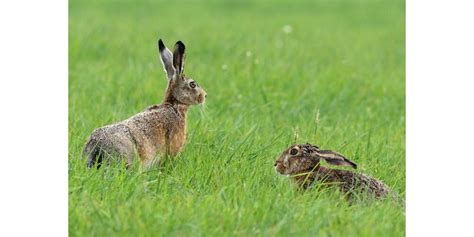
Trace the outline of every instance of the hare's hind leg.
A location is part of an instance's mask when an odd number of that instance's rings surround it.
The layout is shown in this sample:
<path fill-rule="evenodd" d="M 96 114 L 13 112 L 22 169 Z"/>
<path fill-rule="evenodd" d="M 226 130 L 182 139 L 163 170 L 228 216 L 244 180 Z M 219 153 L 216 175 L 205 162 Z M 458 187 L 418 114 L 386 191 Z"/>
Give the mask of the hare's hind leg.
<path fill-rule="evenodd" d="M 134 155 L 136 154 L 135 143 L 132 137 L 125 126 L 116 125 L 97 129 L 92 133 L 84 149 L 83 153 L 88 156 L 87 168 L 90 168 L 97 165 L 98 169 L 104 162 L 108 165 L 112 162 L 116 161 L 119 162 L 125 162 L 126 166 L 130 166 L 133 162 Z"/>
<path fill-rule="evenodd" d="M 142 171 L 147 171 L 153 169 L 154 167 L 158 167 L 161 162 L 161 160 L 160 155 L 156 155 L 156 156 L 145 159 L 142 162 L 142 166 L 141 164 Z"/>
<path fill-rule="evenodd" d="M 105 154 L 105 153 L 102 149 L 99 141 L 92 136 L 91 137 L 86 144 L 83 150 L 83 156 L 87 156 L 87 167 L 90 168 L 97 164 L 97 169 L 101 166 L 103 158 Z"/>
<path fill-rule="evenodd" d="M 117 160 L 118 163 L 123 162 L 127 168 L 130 168 L 133 164 L 134 160 L 138 155 L 135 144 L 132 138 L 127 134 L 116 134 L 114 137 L 113 141 L 114 141 L 113 145 L 116 152 L 116 156 L 114 156 Z"/>
<path fill-rule="evenodd" d="M 97 164 L 97 168 L 100 168 L 103 158 L 105 154 L 101 151 L 100 147 L 96 146 L 97 147 L 92 148 L 91 152 L 87 154 L 88 159 L 87 162 L 87 168 L 91 168 L 95 165 Z"/>
<path fill-rule="evenodd" d="M 132 141 L 122 141 L 120 147 L 116 144 L 110 145 L 112 143 L 105 143 L 108 145 L 98 145 L 94 148 L 92 153 L 90 153 L 87 165 L 88 168 L 91 168 L 96 165 L 99 169 L 103 163 L 107 166 L 113 164 L 119 164 L 123 163 L 127 169 L 132 166 L 134 159 L 137 155 L 134 148 Z M 127 146 L 123 146 L 125 142 L 128 143 Z"/>

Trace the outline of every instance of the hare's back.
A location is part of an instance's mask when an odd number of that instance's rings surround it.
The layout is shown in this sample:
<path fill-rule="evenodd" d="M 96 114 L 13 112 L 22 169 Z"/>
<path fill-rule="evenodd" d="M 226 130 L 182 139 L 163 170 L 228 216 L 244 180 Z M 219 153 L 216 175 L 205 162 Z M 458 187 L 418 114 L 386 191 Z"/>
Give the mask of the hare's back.
<path fill-rule="evenodd" d="M 356 189 L 360 189 L 364 190 L 377 197 L 383 197 L 387 195 L 390 191 L 390 189 L 381 181 L 375 178 L 362 174 L 354 173 L 353 179 L 352 179 L 354 183 L 352 184 L 354 185 Z"/>
<path fill-rule="evenodd" d="M 384 183 L 379 180 L 361 173 L 356 173 L 351 171 L 345 170 L 335 170 L 325 169 L 326 171 L 324 178 L 325 182 L 337 183 L 341 188 L 343 192 L 367 192 L 372 195 L 379 197 L 386 196 L 390 191 L 388 187 Z"/>
<path fill-rule="evenodd" d="M 162 105 L 156 105 L 150 107 L 146 110 L 142 112 L 135 115 L 128 120 L 127 123 L 131 123 L 136 126 L 144 129 L 145 131 L 147 128 L 164 127 L 170 127 L 176 124 L 181 122 L 182 118 L 177 110 L 170 106 Z"/>
<path fill-rule="evenodd" d="M 99 141 L 100 140 L 113 142 L 122 140 L 126 139 L 127 140 L 133 140 L 133 136 L 132 136 L 130 128 L 125 124 L 121 122 L 105 126 L 97 129 L 93 132 L 92 136 L 97 137 Z"/>

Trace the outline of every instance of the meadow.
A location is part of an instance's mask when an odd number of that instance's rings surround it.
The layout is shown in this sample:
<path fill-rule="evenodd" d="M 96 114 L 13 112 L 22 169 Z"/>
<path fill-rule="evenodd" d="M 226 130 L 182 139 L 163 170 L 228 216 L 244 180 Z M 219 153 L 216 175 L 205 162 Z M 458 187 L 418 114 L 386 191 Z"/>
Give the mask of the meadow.
<path fill-rule="evenodd" d="M 359 171 L 381 179 L 402 197 L 405 193 L 405 1 L 348 0 L 322 1 L 261 0 L 257 1 L 115 1 L 111 0 L 89 1 L 69 0 L 69 7 L 69 232 L 71 236 L 398 236 L 405 236 L 405 206 L 389 201 L 349 204 L 338 193 L 318 189 L 302 192 L 295 189 L 287 178 L 276 174 L 273 165 L 278 155 L 291 144 L 310 142 L 324 148 L 338 151 L 358 164 Z M 179 39 L 187 45 L 185 73 L 197 81 L 208 93 L 206 105 L 190 107 L 188 115 L 187 142 L 182 152 L 176 159 L 148 172 L 140 172 L 136 166 L 128 171 L 115 164 L 107 172 L 86 169 L 86 160 L 80 158 L 83 146 L 94 128 L 125 119 L 162 100 L 167 81 L 158 57 L 157 38 L 162 38 L 169 48 Z"/>

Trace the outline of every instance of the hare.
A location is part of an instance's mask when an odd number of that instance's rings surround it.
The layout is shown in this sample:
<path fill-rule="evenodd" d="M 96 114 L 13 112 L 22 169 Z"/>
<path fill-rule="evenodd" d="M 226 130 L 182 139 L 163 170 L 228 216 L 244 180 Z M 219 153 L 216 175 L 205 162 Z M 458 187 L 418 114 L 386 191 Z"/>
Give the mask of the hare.
<path fill-rule="evenodd" d="M 306 144 L 292 145 L 281 154 L 274 165 L 277 172 L 283 175 L 289 175 L 292 179 L 301 188 L 306 189 L 316 182 L 329 185 L 335 185 L 340 189 L 342 193 L 347 194 L 348 199 L 352 200 L 353 195 L 358 192 L 367 192 L 369 195 L 378 199 L 386 197 L 391 191 L 385 184 L 378 180 L 365 175 L 344 170 L 333 169 L 319 165 L 321 159 L 332 165 L 347 166 L 356 169 L 358 165 L 336 152 L 328 150 L 320 150 L 316 145 Z"/>
<path fill-rule="evenodd" d="M 107 158 L 107 164 L 112 157 L 126 162 L 127 167 L 131 165 L 137 154 L 143 167 L 148 168 L 159 160 L 156 156 L 174 156 L 179 153 L 185 142 L 186 118 L 187 111 L 190 106 L 204 103 L 207 95 L 205 91 L 198 85 L 196 81 L 183 74 L 184 69 L 185 49 L 185 45 L 179 40 L 175 45 L 173 53 L 166 47 L 161 39 L 158 40 L 158 47 L 161 61 L 168 80 L 168 85 L 163 100 L 161 104 L 151 106 L 139 113 L 123 121 L 95 129 L 92 133 L 83 150 L 83 154 L 88 157 L 87 166 L 90 168 L 97 164 L 98 168 Z"/>

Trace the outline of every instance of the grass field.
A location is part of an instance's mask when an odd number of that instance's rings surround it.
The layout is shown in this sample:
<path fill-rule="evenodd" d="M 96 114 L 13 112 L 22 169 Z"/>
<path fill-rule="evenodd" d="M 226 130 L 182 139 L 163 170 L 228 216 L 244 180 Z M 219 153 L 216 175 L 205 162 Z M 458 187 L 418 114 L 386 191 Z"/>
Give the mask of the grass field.
<path fill-rule="evenodd" d="M 360 171 L 381 179 L 403 197 L 405 190 L 405 8 L 403 1 L 373 1 L 369 0 L 337 1 L 190 1 L 186 3 L 141 1 L 88 1 L 70 0 L 69 5 L 69 232 L 71 236 L 254 236 L 405 236 L 405 208 L 390 201 L 383 201 L 370 205 L 363 203 L 349 205 L 336 193 L 323 190 L 297 191 L 285 177 L 276 175 L 272 166 L 276 158 L 290 143 L 314 143 L 325 149 L 335 149 L 358 163 Z M 196 80 L 209 93 L 205 106 L 191 107 L 188 116 L 187 144 L 175 161 L 166 163 L 158 170 L 141 173 L 136 168 L 128 171 L 114 166 L 107 172 L 87 170 L 81 152 L 86 139 L 94 128 L 125 119 L 151 105 L 161 102 L 167 81 L 158 58 L 156 41 L 160 36 L 170 48 L 179 39 L 187 45 L 186 73 Z"/>

